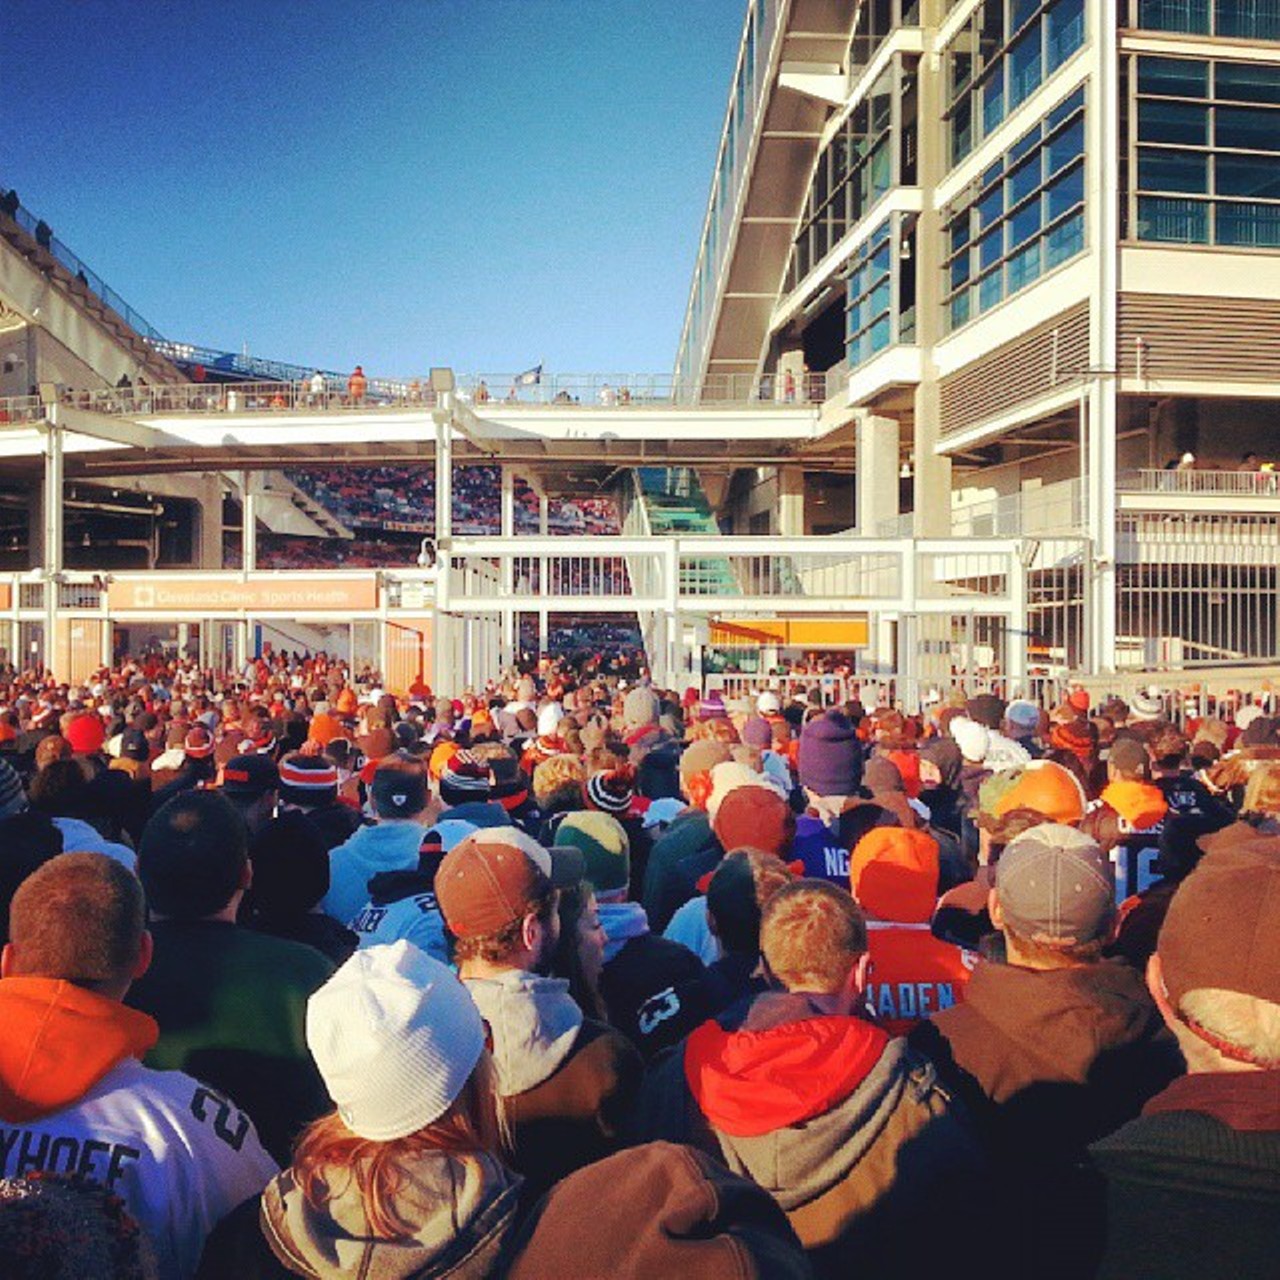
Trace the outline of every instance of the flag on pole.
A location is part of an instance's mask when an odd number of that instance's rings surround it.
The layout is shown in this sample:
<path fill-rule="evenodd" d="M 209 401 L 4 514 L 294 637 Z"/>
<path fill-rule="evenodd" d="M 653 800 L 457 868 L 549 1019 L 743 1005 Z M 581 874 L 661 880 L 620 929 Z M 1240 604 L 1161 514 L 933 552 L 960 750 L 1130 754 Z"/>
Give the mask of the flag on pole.
<path fill-rule="evenodd" d="M 521 373 L 516 376 L 515 380 L 516 386 L 532 386 L 541 384 L 543 365 L 540 363 L 532 368 Z"/>

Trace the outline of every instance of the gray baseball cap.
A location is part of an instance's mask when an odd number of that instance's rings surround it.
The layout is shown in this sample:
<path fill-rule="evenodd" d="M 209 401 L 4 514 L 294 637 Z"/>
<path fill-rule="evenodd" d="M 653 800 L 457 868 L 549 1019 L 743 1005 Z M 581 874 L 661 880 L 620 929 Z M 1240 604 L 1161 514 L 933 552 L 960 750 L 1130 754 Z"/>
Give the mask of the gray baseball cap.
<path fill-rule="evenodd" d="M 1016 936 L 1047 945 L 1065 947 L 1087 943 L 1107 935 L 1114 915 L 1114 884 L 1109 861 L 1098 843 L 1073 827 L 1054 823 L 1033 827 L 1009 843 L 996 865 L 996 891 L 1007 926 Z"/>

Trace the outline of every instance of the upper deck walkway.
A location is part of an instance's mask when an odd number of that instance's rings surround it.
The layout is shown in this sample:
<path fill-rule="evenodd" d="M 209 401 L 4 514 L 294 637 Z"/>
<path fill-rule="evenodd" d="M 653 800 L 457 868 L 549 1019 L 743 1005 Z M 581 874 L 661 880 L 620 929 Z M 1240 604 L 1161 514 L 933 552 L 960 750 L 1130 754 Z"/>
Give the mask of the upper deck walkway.
<path fill-rule="evenodd" d="M 852 465 L 852 449 L 832 441 L 833 423 L 823 420 L 820 403 L 774 398 L 769 383 L 727 378 L 712 386 L 687 387 L 662 376 L 552 379 L 525 387 L 512 382 L 501 398 L 494 397 L 485 378 L 460 380 L 453 391 L 436 394 L 427 379 L 393 383 L 372 380 L 362 397 L 330 384 L 313 390 L 310 381 L 229 384 L 197 383 L 74 393 L 51 405 L 34 396 L 0 400 L 0 461 L 15 465 L 40 458 L 46 424 L 54 420 L 62 428 L 68 467 L 86 472 L 333 464 L 337 447 L 351 463 L 433 455 L 438 426 L 450 423 L 455 461 L 574 462 L 613 466 L 807 463 L 827 466 L 834 451 L 843 447 L 843 464 Z"/>

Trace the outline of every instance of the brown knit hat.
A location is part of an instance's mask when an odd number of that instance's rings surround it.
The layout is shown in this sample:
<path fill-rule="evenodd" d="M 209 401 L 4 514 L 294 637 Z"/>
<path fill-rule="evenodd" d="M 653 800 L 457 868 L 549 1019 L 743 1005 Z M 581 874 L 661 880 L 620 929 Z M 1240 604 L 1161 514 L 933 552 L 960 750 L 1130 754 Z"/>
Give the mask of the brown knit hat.
<path fill-rule="evenodd" d="M 687 786 L 689 779 L 697 773 L 708 772 L 717 765 L 731 760 L 732 756 L 728 744 L 715 740 L 703 740 L 693 743 L 684 750 L 679 763 L 679 772 L 681 783 Z"/>
<path fill-rule="evenodd" d="M 1280 1005 L 1280 861 L 1272 854 L 1219 841 L 1178 889 L 1170 905 L 1157 944 L 1167 991 L 1175 1009 L 1186 993 L 1200 989 L 1226 989 Z"/>

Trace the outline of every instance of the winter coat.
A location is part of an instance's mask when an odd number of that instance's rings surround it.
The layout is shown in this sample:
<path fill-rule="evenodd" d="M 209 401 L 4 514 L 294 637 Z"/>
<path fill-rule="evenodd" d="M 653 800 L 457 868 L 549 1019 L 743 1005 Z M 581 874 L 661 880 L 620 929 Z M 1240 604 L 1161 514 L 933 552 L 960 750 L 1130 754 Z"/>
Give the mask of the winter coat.
<path fill-rule="evenodd" d="M 1082 1243 L 1071 1215 L 1062 1208 L 1088 1197 L 1079 1169 L 1085 1145 L 1137 1115 L 1144 1102 L 1182 1070 L 1181 1054 L 1148 995 L 1142 978 L 1124 963 L 1107 960 L 1069 969 L 1039 971 L 984 961 L 968 983 L 965 1002 L 918 1026 L 909 1041 L 936 1064 L 941 1078 L 967 1103 L 985 1143 L 999 1182 L 997 1194 L 1009 1207 L 1009 1221 L 1017 1223 L 1019 1246 L 1009 1249 L 1006 1260 L 1015 1273 L 1032 1242 L 1056 1260 L 1051 1275 L 1085 1274 L 1086 1260 L 1075 1251 Z"/>
<path fill-rule="evenodd" d="M 427 828 L 416 822 L 404 821 L 386 821 L 374 826 L 359 828 L 343 843 L 330 851 L 330 888 L 319 904 L 322 910 L 341 924 L 348 925 L 369 899 L 369 883 L 376 874 L 388 871 L 416 869 Z"/>
<path fill-rule="evenodd" d="M 64 981 L 35 977 L 12 977 L 0 981 L 0 1013 L 6 1032 L 0 1040 L 0 1176 L 10 1178 L 41 1171 L 62 1175 L 74 1171 L 105 1186 L 121 1198 L 149 1242 L 165 1280 L 192 1275 L 207 1234 L 222 1217 L 275 1174 L 277 1166 L 264 1151 L 249 1120 L 209 1087 L 181 1072 L 148 1070 L 138 1060 L 157 1038 L 154 1020 L 107 997 Z"/>
<path fill-rule="evenodd" d="M 512 970 L 492 979 L 463 979 L 489 1029 L 499 1093 L 514 1137 L 513 1166 L 531 1182 L 530 1195 L 544 1190 L 570 1172 L 621 1147 L 623 1131 L 629 1126 L 642 1071 L 639 1054 L 625 1037 L 605 1024 L 584 1018 L 565 981 Z"/>
<path fill-rule="evenodd" d="M 354 1177 L 334 1178 L 335 1195 L 318 1208 L 310 1205 L 288 1169 L 269 1184 L 263 1194 L 245 1203 L 215 1231 L 206 1248 L 200 1272 L 201 1280 L 280 1280 L 294 1276 L 331 1280 L 358 1275 L 369 1280 L 482 1280 L 492 1274 L 500 1251 L 518 1217 L 520 1180 L 489 1155 L 462 1157 L 434 1150 L 422 1153 L 398 1167 L 403 1181 L 393 1209 L 409 1230 L 391 1240 L 378 1236 L 369 1227 Z"/>
<path fill-rule="evenodd" d="M 691 1141 L 721 1158 L 731 1171 L 754 1179 L 781 1204 L 819 1276 L 968 1274 L 967 1264 L 979 1254 L 979 1203 L 986 1187 L 985 1161 L 964 1117 L 940 1085 L 931 1064 L 863 1018 L 825 1015 L 803 995 L 772 991 L 736 1005 L 699 1027 L 656 1071 L 643 1107 L 641 1137 Z"/>
<path fill-rule="evenodd" d="M 690 809 L 679 815 L 652 848 L 646 873 L 643 902 L 650 927 L 655 933 L 664 931 L 672 915 L 684 903 L 698 894 L 697 881 L 717 865 L 725 852 L 712 831 L 709 816 L 702 810 Z"/>
<path fill-rule="evenodd" d="M 1280 1070 L 1189 1074 L 1148 1101 L 1141 1115 L 1090 1148 L 1091 1158 L 1103 1181 L 1103 1210 L 1097 1233 L 1101 1261 L 1098 1280 L 1110 1280 L 1145 1275 L 1171 1280 L 1200 1280 L 1208 1276 L 1250 1277 L 1275 1274 L 1280 1252 Z"/>

